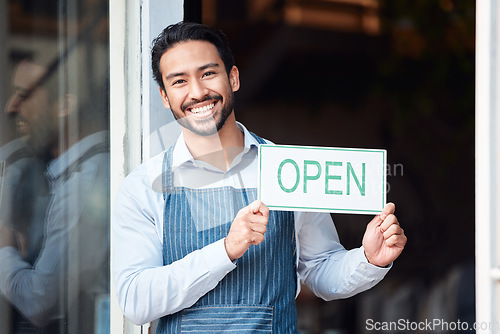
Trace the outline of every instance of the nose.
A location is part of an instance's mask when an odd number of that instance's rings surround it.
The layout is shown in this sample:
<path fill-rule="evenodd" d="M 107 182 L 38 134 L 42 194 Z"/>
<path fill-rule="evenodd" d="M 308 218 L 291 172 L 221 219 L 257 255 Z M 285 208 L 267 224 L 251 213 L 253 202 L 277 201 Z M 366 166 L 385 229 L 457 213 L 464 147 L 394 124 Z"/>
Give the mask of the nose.
<path fill-rule="evenodd" d="M 5 113 L 10 114 L 15 113 L 19 113 L 20 111 L 20 109 L 21 99 L 15 94 L 11 96 L 11 97 L 8 101 L 5 108 Z"/>
<path fill-rule="evenodd" d="M 192 100 L 202 100 L 207 94 L 208 96 L 209 91 L 205 85 L 201 81 L 197 80 L 192 80 L 191 83 L 190 87 L 189 96 Z"/>

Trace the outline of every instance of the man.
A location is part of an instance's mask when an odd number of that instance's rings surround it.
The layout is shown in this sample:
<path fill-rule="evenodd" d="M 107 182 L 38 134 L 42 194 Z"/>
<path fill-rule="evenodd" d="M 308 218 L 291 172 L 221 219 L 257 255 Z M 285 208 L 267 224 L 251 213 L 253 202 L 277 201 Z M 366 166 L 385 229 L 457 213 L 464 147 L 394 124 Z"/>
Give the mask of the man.
<path fill-rule="evenodd" d="M 3 217 L 0 222 L 0 292 L 18 312 L 12 327 L 13 333 L 94 333 L 95 312 L 107 297 L 109 259 L 108 208 L 109 160 L 106 125 L 107 115 L 106 104 L 100 106 L 98 95 L 92 95 L 93 106 L 77 103 L 78 99 L 85 100 L 85 95 L 73 92 L 59 93 L 59 67 L 45 67 L 30 61 L 22 61 L 14 73 L 14 93 L 6 108 L 7 113 L 16 117 L 19 129 L 25 136 L 32 155 L 49 157 L 50 161 L 44 166 L 48 190 L 46 195 L 39 194 L 35 199 L 36 206 L 33 216 L 26 229 L 15 231 L 19 223 L 15 216 Z M 14 212 L 22 210 L 25 201 L 12 201 Z"/>
<path fill-rule="evenodd" d="M 159 86 L 164 106 L 169 109 L 182 127 L 182 133 L 174 146 L 143 164 L 126 178 L 117 196 L 113 212 L 114 254 L 114 269 L 119 302 L 126 316 L 139 325 L 159 318 L 158 333 L 202 332 L 215 333 L 227 331 L 240 333 L 255 332 L 293 333 L 297 331 L 295 301 L 300 279 L 317 295 L 327 300 L 348 297 L 373 286 L 382 279 L 405 245 L 406 238 L 394 214 L 394 204 L 389 204 L 368 225 L 361 248 L 347 251 L 340 245 L 336 231 L 329 214 L 317 213 L 269 211 L 265 204 L 257 200 L 257 146 L 268 142 L 247 131 L 243 125 L 236 122 L 233 106 L 233 95 L 240 87 L 239 75 L 224 35 L 208 27 L 192 23 L 180 23 L 167 27 L 154 41 L 152 56 L 153 73 Z"/>

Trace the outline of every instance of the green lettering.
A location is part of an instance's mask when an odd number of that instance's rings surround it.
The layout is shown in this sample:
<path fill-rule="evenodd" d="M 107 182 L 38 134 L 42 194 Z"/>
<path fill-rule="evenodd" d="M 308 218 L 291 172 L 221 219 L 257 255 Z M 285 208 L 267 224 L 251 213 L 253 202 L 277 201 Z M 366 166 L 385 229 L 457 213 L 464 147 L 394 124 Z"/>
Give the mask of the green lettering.
<path fill-rule="evenodd" d="M 310 180 L 318 180 L 321 174 L 321 167 L 319 162 L 311 160 L 304 160 L 304 184 L 303 189 L 304 193 L 307 193 L 307 181 Z M 308 175 L 307 172 L 308 165 L 315 165 L 317 168 L 317 174 L 315 175 Z"/>
<path fill-rule="evenodd" d="M 329 187 L 329 180 L 341 180 L 341 176 L 339 175 L 330 175 L 329 172 L 329 167 L 332 166 L 342 166 L 342 162 L 338 162 L 326 161 L 325 164 L 325 194 L 343 195 L 341 190 L 330 190 Z"/>
<path fill-rule="evenodd" d="M 278 182 L 281 188 L 284 192 L 290 193 L 294 191 L 295 191 L 298 186 L 300 179 L 300 173 L 299 168 L 297 164 L 294 160 L 290 159 L 284 159 L 286 160 L 282 161 L 278 169 Z M 291 188 L 287 188 L 282 184 L 281 177 L 282 168 L 286 163 L 290 163 L 295 167 L 296 173 L 296 181 L 293 187 Z"/>
<path fill-rule="evenodd" d="M 352 175 L 361 194 L 361 196 L 365 196 L 365 163 L 362 163 L 362 181 L 360 185 L 359 179 L 358 179 L 350 162 L 347 162 L 347 195 L 350 195 L 350 175 Z"/>

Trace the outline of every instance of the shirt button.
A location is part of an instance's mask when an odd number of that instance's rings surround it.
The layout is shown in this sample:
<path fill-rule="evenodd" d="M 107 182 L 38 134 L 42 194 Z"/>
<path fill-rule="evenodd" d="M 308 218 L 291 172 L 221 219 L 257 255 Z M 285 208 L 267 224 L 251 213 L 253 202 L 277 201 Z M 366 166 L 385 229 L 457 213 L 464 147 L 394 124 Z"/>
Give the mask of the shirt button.
<path fill-rule="evenodd" d="M 366 265 L 365 264 L 361 264 L 361 268 L 364 269 L 366 269 Z"/>
<path fill-rule="evenodd" d="M 346 283 L 346 286 L 349 287 L 350 287 L 350 283 Z"/>

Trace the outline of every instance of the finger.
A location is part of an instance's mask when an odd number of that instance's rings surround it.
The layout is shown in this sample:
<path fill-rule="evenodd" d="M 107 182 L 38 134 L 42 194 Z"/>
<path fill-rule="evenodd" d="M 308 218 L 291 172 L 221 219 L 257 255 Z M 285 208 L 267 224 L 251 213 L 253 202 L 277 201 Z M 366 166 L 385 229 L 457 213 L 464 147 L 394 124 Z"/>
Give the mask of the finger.
<path fill-rule="evenodd" d="M 264 239 L 264 235 L 259 233 L 254 233 L 253 235 L 248 242 L 249 243 L 255 245 L 257 245 L 261 243 Z"/>
<path fill-rule="evenodd" d="M 385 240 L 386 245 L 390 247 L 395 247 L 393 246 L 400 247 L 404 247 L 404 246 L 406 243 L 407 239 L 405 235 L 394 235 L 389 238 Z"/>
<path fill-rule="evenodd" d="M 261 225 L 266 226 L 268 222 L 268 217 L 254 214 L 254 215 L 249 216 L 248 219 L 252 224 L 257 224 Z"/>
<path fill-rule="evenodd" d="M 384 220 L 383 220 L 380 226 L 380 230 L 383 232 L 384 232 L 388 230 L 390 226 L 395 225 L 399 226 L 399 223 L 396 216 L 392 214 L 391 214 Z"/>
<path fill-rule="evenodd" d="M 262 224 L 252 224 L 251 227 L 252 231 L 260 234 L 264 234 L 266 232 L 267 228 L 267 226 Z"/>
<path fill-rule="evenodd" d="M 391 236 L 396 235 L 401 235 L 403 234 L 403 230 L 399 225 L 393 224 L 384 232 L 383 231 L 383 235 L 384 239 L 389 239 Z"/>
<path fill-rule="evenodd" d="M 384 208 L 380 214 L 375 216 L 370 222 L 369 224 L 368 224 L 370 228 L 375 228 L 381 225 L 387 217 L 391 214 L 395 212 L 395 207 L 394 203 L 387 203 L 384 207 Z"/>
<path fill-rule="evenodd" d="M 250 212 L 257 214 L 259 213 L 266 217 L 270 216 L 269 215 L 269 209 L 264 203 L 259 200 L 256 200 L 249 205 Z"/>
<path fill-rule="evenodd" d="M 381 214 L 380 213 L 380 218 L 381 220 L 385 220 L 386 219 L 388 215 L 393 214 L 395 211 L 395 204 L 390 202 L 384 206 L 384 208 Z"/>

